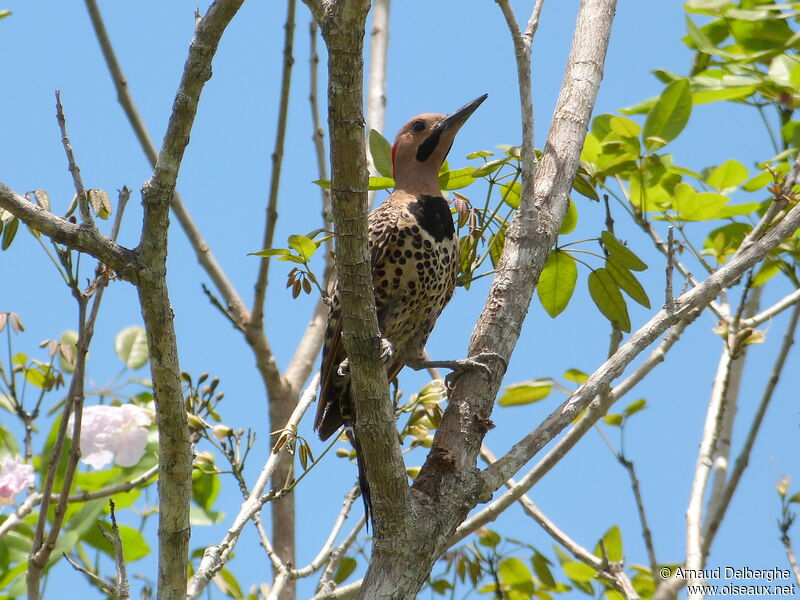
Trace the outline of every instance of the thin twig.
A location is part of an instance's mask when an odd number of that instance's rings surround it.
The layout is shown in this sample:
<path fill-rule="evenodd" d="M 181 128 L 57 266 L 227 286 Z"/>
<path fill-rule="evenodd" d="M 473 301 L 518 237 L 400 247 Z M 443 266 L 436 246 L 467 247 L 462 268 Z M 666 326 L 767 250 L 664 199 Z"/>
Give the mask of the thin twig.
<path fill-rule="evenodd" d="M 742 319 L 741 324 L 742 328 L 751 328 L 759 326 L 785 310 L 797 304 L 800 300 L 800 289 L 796 290 L 765 310 L 749 318 Z"/>
<path fill-rule="evenodd" d="M 283 53 L 283 63 L 277 120 L 275 144 L 272 155 L 272 165 L 262 249 L 272 248 L 278 216 L 277 208 L 286 133 L 292 69 L 294 63 L 293 50 L 295 23 L 296 0 L 288 0 L 287 14 L 284 26 L 285 33 Z M 258 274 L 256 279 L 254 299 L 248 328 L 263 329 L 264 307 L 270 262 L 270 258 L 262 258 L 259 262 Z"/>
<path fill-rule="evenodd" d="M 113 500 L 109 500 L 111 524 L 111 532 L 106 531 L 103 527 L 100 527 L 100 531 L 103 536 L 113 546 L 117 576 L 113 596 L 118 600 L 128 600 L 130 596 L 130 587 L 128 579 L 121 537 L 119 529 L 117 524 L 115 512 L 115 506 Z"/>
<path fill-rule="evenodd" d="M 95 226 L 89 207 L 88 197 L 80 174 L 80 170 L 75 159 L 71 143 L 66 130 L 66 119 L 64 115 L 60 90 L 55 91 L 56 105 L 56 110 L 57 120 L 61 134 L 62 141 L 68 162 L 68 168 L 71 173 L 83 224 L 91 228 Z"/>
<path fill-rule="evenodd" d="M 113 598 L 115 594 L 115 586 L 95 573 L 84 567 L 71 556 L 65 553 L 62 555 L 72 567 L 77 571 L 83 574 L 92 582 L 100 588 L 104 592 Z"/>
<path fill-rule="evenodd" d="M 789 562 L 798 585 L 800 587 L 800 565 L 799 565 L 795 554 L 792 547 L 791 538 L 785 533 L 782 537 L 782 542 Z"/>
<path fill-rule="evenodd" d="M 269 457 L 262 470 L 247 499 L 242 505 L 220 544 L 216 546 L 209 547 L 198 570 L 190 581 L 187 594 L 188 600 L 195 600 L 200 596 L 207 585 L 225 564 L 234 548 L 245 525 L 253 516 L 263 508 L 264 504 L 274 497 L 275 493 L 262 495 L 263 491 L 277 466 L 280 458 L 287 451 L 287 443 L 277 452 L 271 452 Z M 320 382 L 318 373 L 303 393 L 300 399 L 284 429 L 296 427 L 300 420 L 316 397 L 316 388 Z"/>
<path fill-rule="evenodd" d="M 674 261 L 674 229 L 672 225 L 668 226 L 666 265 L 665 269 L 666 273 L 665 294 L 665 307 L 670 314 L 674 309 L 673 279 Z"/>
<path fill-rule="evenodd" d="M 656 588 L 660 584 L 661 580 L 657 577 L 658 569 L 658 564 L 655 551 L 655 546 L 652 536 L 652 532 L 649 526 L 643 499 L 634 463 L 621 454 L 617 458 L 625 468 L 631 481 L 631 484 L 642 530 L 642 536 L 647 552 L 651 570 Z"/>
<path fill-rule="evenodd" d="M 493 520 L 545 475 L 591 428 L 601 418 L 606 414 L 611 405 L 626 394 L 658 365 L 663 362 L 668 352 L 678 340 L 691 321 L 699 315 L 699 311 L 674 327 L 636 370 L 622 382 L 612 389 L 603 403 L 598 399 L 592 403 L 584 415 L 525 476 L 520 479 L 516 488 L 508 491 L 464 522 L 456 531 L 450 541 L 451 545 L 461 540 L 481 526 Z"/>
<path fill-rule="evenodd" d="M 114 51 L 97 4 L 96 0 L 85 0 L 92 25 L 117 93 L 117 98 L 151 166 L 155 166 L 158 153 L 129 90 L 127 81 Z M 172 208 L 185 234 L 196 254 L 198 261 L 209 276 L 239 322 L 244 325 L 249 319 L 249 312 L 237 291 L 217 261 L 209 245 L 200 232 L 176 190 L 171 201 Z"/>

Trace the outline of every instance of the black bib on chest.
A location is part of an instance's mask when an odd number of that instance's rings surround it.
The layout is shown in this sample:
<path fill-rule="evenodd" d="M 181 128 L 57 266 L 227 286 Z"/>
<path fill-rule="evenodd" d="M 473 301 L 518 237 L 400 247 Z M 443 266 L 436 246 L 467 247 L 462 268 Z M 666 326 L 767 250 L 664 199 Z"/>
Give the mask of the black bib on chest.
<path fill-rule="evenodd" d="M 446 201 L 441 196 L 432 196 L 424 195 L 419 197 L 416 201 L 409 204 L 409 209 L 416 219 L 422 229 L 434 238 L 436 242 L 440 242 L 446 237 L 451 240 L 455 232 L 453 220 L 450 210 Z"/>

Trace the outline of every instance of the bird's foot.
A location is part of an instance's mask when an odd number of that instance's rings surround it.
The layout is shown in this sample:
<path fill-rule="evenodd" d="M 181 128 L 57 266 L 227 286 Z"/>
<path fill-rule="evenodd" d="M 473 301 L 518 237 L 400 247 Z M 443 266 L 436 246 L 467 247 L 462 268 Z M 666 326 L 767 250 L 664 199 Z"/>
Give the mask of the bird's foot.
<path fill-rule="evenodd" d="M 386 366 L 391 360 L 394 355 L 394 346 L 388 339 L 381 337 L 380 348 L 379 360 L 382 365 Z"/>
<path fill-rule="evenodd" d="M 349 366 L 349 358 L 345 358 L 339 365 L 337 369 L 337 375 L 341 377 L 346 377 L 350 375 Z"/>
<path fill-rule="evenodd" d="M 379 362 L 385 366 L 390 362 L 394 354 L 394 348 L 391 342 L 385 338 L 381 338 L 379 353 Z M 337 369 L 337 374 L 341 377 L 346 377 L 350 375 L 349 358 L 345 358 L 339 365 Z"/>
<path fill-rule="evenodd" d="M 492 371 L 486 363 L 487 360 L 492 359 L 500 361 L 505 372 L 508 366 L 507 360 L 499 354 L 494 352 L 483 352 L 465 359 L 453 360 L 437 361 L 422 359 L 412 361 L 407 363 L 413 370 L 421 370 L 431 368 L 447 368 L 452 370 L 445 378 L 445 383 L 448 389 L 452 387 L 454 378 L 468 370 L 475 369 L 481 370 L 488 379 L 492 376 Z"/>

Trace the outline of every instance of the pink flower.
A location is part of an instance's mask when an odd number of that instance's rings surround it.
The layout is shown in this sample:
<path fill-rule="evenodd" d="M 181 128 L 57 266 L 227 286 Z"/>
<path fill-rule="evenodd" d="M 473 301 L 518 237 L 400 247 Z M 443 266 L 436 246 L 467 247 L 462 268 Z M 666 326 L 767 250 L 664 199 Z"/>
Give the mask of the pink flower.
<path fill-rule="evenodd" d="M 34 473 L 32 465 L 23 463 L 19 458 L 5 458 L 0 465 L 0 505 L 7 505 L 12 504 L 13 497 L 34 483 Z"/>
<path fill-rule="evenodd" d="M 143 455 L 147 444 L 148 427 L 151 423 L 151 417 L 148 411 L 132 404 L 128 404 L 119 407 L 102 405 L 86 407 L 83 411 L 80 439 L 81 461 L 97 469 L 102 469 L 114 459 L 119 466 L 128 467 L 136 465 Z"/>

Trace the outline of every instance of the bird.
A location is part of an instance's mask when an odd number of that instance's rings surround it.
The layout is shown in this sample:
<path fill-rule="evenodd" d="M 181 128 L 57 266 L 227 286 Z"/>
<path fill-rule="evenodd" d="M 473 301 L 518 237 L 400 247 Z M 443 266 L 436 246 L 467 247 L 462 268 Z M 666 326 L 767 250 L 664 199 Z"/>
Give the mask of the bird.
<path fill-rule="evenodd" d="M 450 208 L 441 191 L 438 174 L 459 130 L 486 98 L 484 94 L 449 115 L 426 113 L 413 117 L 401 127 L 391 148 L 394 183 L 394 191 L 368 215 L 368 234 L 372 276 L 378 324 L 382 338 L 381 355 L 390 382 L 407 365 L 417 370 L 434 366 L 459 369 L 483 365 L 471 359 L 448 361 L 430 361 L 425 358 L 424 347 L 437 319 L 454 292 L 459 266 L 459 245 Z M 324 442 L 343 426 L 347 437 L 355 451 L 361 492 L 367 523 L 371 521 L 372 505 L 361 453 L 354 426 L 357 417 L 350 384 L 348 359 L 342 341 L 342 319 L 338 287 L 334 284 L 323 345 L 320 375 L 320 395 L 313 428 Z"/>

